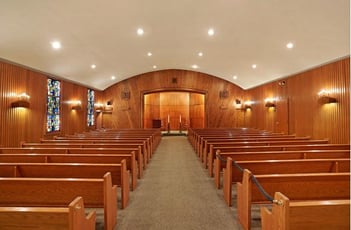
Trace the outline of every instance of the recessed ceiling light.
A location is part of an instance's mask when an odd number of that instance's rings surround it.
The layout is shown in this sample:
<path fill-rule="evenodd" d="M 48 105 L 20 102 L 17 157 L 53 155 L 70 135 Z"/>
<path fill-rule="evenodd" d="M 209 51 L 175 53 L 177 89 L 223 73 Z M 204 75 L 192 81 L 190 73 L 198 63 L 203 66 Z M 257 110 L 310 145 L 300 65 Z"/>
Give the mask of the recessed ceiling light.
<path fill-rule="evenodd" d="M 55 41 L 51 42 L 51 45 L 53 49 L 60 49 L 61 47 L 61 43 L 58 41 Z"/>
<path fill-rule="evenodd" d="M 150 52 L 147 53 L 148 56 L 152 56 L 152 53 Z"/>
<path fill-rule="evenodd" d="M 294 46 L 294 44 L 290 42 L 289 43 L 288 42 L 286 46 L 288 49 L 292 49 Z"/>
<path fill-rule="evenodd" d="M 212 28 L 211 27 L 208 31 L 208 35 L 211 36 L 215 35 L 214 34 L 214 29 Z"/>
<path fill-rule="evenodd" d="M 95 63 L 94 65 L 93 63 L 91 66 L 92 69 L 95 69 L 96 67 Z"/>
<path fill-rule="evenodd" d="M 254 63 L 252 66 L 253 69 L 256 69 L 257 67 L 256 63 L 255 65 Z"/>
<path fill-rule="evenodd" d="M 111 80 L 115 80 L 116 78 L 113 74 L 111 77 Z"/>
<path fill-rule="evenodd" d="M 137 30 L 137 34 L 141 36 L 142 35 L 144 34 L 144 30 L 142 28 L 138 28 Z"/>
<path fill-rule="evenodd" d="M 234 74 L 233 79 L 236 80 L 237 78 L 236 74 L 235 76 Z"/>
<path fill-rule="evenodd" d="M 204 55 L 202 54 L 204 53 L 200 52 L 199 51 L 198 56 L 202 57 Z"/>
<path fill-rule="evenodd" d="M 197 69 L 199 67 L 195 64 L 193 65 L 192 66 L 193 69 Z"/>
<path fill-rule="evenodd" d="M 153 69 L 156 69 L 158 67 L 155 65 L 154 64 Z"/>

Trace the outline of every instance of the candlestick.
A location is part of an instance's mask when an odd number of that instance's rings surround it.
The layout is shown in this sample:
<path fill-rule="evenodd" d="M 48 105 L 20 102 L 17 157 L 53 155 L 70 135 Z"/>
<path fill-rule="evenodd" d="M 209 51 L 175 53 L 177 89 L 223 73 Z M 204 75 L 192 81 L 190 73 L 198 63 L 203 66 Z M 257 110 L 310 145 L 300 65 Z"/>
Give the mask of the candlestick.
<path fill-rule="evenodd" d="M 167 118 L 168 124 L 170 122 L 170 118 L 168 113 L 168 120 Z"/>
<path fill-rule="evenodd" d="M 181 123 L 181 116 L 180 114 L 180 118 L 179 122 Z"/>

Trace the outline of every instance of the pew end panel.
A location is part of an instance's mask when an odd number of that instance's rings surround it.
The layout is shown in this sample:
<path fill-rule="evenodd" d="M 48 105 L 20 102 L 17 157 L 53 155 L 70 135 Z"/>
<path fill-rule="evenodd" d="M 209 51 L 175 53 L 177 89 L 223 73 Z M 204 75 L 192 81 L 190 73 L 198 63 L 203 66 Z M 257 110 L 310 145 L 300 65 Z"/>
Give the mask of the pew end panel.
<path fill-rule="evenodd" d="M 78 230 L 84 229 L 89 230 L 95 230 L 96 213 L 93 211 L 89 212 L 86 216 L 84 206 L 84 202 L 82 197 L 77 197 L 66 207 L 59 208 L 47 207 L 0 207 L 0 229 L 6 230 L 41 229 L 50 229 L 55 230 L 57 229 Z"/>
<path fill-rule="evenodd" d="M 350 229 L 350 200 L 335 200 L 313 201 L 309 201 L 291 202 L 286 196 L 279 192 L 276 192 L 274 196 L 275 203 L 273 204 L 271 212 L 267 207 L 261 207 L 261 214 L 262 230 L 306 230 L 313 229 L 324 230 L 335 229 L 346 230 Z"/>
<path fill-rule="evenodd" d="M 0 178 L 0 185 L 1 189 L 0 198 L 0 206 L 7 207 L 23 206 L 40 207 L 65 207 L 74 199 L 78 196 L 80 196 L 84 198 L 85 207 L 94 208 L 104 208 L 104 230 L 113 230 L 117 222 L 117 185 L 112 186 L 112 178 L 110 173 L 106 173 L 103 178 L 97 179 L 87 179 L 51 178 Z"/>

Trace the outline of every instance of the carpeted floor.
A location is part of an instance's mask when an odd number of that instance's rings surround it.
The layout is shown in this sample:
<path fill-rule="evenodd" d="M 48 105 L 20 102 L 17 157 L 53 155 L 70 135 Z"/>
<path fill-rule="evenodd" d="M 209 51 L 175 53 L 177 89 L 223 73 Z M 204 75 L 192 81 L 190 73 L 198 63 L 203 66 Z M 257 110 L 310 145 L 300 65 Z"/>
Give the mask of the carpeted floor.
<path fill-rule="evenodd" d="M 143 178 L 139 180 L 137 189 L 131 193 L 130 202 L 127 208 L 123 210 L 119 209 L 117 219 L 118 223 L 115 229 L 122 230 L 210 230 L 241 229 L 236 220 L 236 208 L 230 208 L 225 204 L 221 190 L 217 190 L 214 185 L 213 179 L 208 176 L 207 172 L 202 166 L 185 136 L 167 136 L 162 138 L 161 143 L 153 156 L 149 165 L 148 165 Z"/>

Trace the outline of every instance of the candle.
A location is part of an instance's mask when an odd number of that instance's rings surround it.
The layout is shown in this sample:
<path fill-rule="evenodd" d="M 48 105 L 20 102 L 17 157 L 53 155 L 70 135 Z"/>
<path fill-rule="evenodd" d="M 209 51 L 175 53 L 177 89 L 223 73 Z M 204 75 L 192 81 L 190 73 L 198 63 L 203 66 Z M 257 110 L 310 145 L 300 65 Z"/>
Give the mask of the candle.
<path fill-rule="evenodd" d="M 179 121 L 181 124 L 181 113 L 180 115 Z"/>
<path fill-rule="evenodd" d="M 170 118 L 168 113 L 168 119 L 167 117 L 168 124 L 170 122 Z"/>

